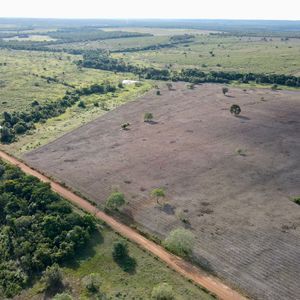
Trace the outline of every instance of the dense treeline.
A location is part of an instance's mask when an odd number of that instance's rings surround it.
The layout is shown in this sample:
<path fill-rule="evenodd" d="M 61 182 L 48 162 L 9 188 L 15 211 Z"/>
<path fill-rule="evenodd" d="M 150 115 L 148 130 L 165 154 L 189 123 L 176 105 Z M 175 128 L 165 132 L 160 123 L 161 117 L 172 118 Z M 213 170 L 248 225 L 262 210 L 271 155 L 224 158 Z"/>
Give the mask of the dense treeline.
<path fill-rule="evenodd" d="M 51 31 L 45 34 L 57 40 L 57 42 L 62 43 L 83 42 L 87 41 L 102 40 L 109 39 L 126 38 L 146 36 L 151 36 L 151 34 L 147 34 L 134 32 L 116 31 L 104 31 L 97 28 L 91 27 L 80 27 L 76 28 L 63 28 L 56 31 Z"/>
<path fill-rule="evenodd" d="M 131 72 L 138 75 L 143 78 L 147 79 L 160 80 L 183 81 L 195 83 L 203 83 L 207 82 L 222 83 L 229 83 L 233 81 L 238 81 L 243 83 L 256 82 L 256 83 L 284 85 L 292 87 L 300 87 L 300 77 L 290 75 L 278 74 L 246 73 L 217 71 L 204 72 L 196 68 L 190 69 L 183 69 L 180 71 L 173 71 L 166 69 L 157 69 L 150 67 L 139 67 L 124 62 L 123 60 L 115 59 L 103 52 L 91 51 L 84 53 L 83 60 L 78 61 L 77 64 L 84 67 L 120 72 Z"/>
<path fill-rule="evenodd" d="M 112 39 L 151 36 L 151 34 L 143 33 L 132 32 L 118 31 L 104 31 L 97 28 L 89 27 L 84 27 L 80 28 L 70 28 L 60 29 L 56 31 L 44 32 L 37 33 L 35 34 L 49 36 L 55 40 L 48 41 L 41 41 L 21 40 L 3 40 L 3 38 L 10 38 L 16 36 L 22 36 L 22 34 L 4 33 L 0 31 L 0 48 L 7 48 L 19 50 L 27 50 L 50 51 L 45 47 L 48 46 L 66 43 L 81 42 Z M 26 36 L 23 34 L 24 38 Z"/>
<path fill-rule="evenodd" d="M 89 215 L 80 215 L 73 212 L 71 206 L 59 196 L 51 191 L 50 185 L 40 182 L 37 178 L 26 175 L 17 168 L 7 164 L 0 160 L 0 298 L 11 297 L 15 295 L 29 283 L 32 278 L 39 276 L 46 267 L 55 263 L 59 263 L 74 257 L 78 249 L 86 244 L 95 228 L 95 220 Z"/>
<path fill-rule="evenodd" d="M 167 48 L 172 48 L 179 44 L 192 42 L 195 37 L 194 35 L 184 34 L 183 35 L 179 35 L 171 36 L 168 43 L 160 43 L 146 46 L 142 47 L 134 47 L 117 50 L 113 50 L 109 52 L 113 53 L 131 52 L 146 51 L 157 50 Z"/>
<path fill-rule="evenodd" d="M 85 87 L 71 91 L 67 91 L 64 97 L 58 101 L 52 102 L 46 102 L 45 104 L 41 104 L 37 101 L 32 101 L 30 109 L 26 110 L 28 111 L 10 113 L 6 112 L 3 113 L 3 119 L 0 123 L 1 124 L 0 131 L 0 143 L 11 143 L 15 141 L 17 135 L 23 134 L 30 130 L 35 128 L 35 123 L 41 122 L 45 122 L 47 119 L 58 116 L 64 113 L 68 107 L 70 107 L 80 100 L 80 96 L 87 95 L 96 94 L 102 94 L 114 92 L 118 89 L 114 86 L 109 84 L 94 84 L 89 87 Z"/>

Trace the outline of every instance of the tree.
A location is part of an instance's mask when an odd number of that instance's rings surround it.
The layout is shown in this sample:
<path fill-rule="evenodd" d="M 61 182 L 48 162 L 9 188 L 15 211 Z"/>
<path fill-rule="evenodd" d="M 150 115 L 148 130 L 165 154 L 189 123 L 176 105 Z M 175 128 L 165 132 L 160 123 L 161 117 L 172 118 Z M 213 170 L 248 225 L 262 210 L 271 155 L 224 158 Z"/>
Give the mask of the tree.
<path fill-rule="evenodd" d="M 166 283 L 162 283 L 153 288 L 151 295 L 152 298 L 156 300 L 171 300 L 175 299 L 175 297 L 173 291 L 172 286 Z"/>
<path fill-rule="evenodd" d="M 239 105 L 237 105 L 235 104 L 231 106 L 230 109 L 231 114 L 234 114 L 236 116 L 240 114 L 241 113 L 241 109 Z"/>
<path fill-rule="evenodd" d="M 14 140 L 14 136 L 10 128 L 8 128 L 4 126 L 0 129 L 0 141 L 3 143 L 9 143 L 13 141 Z"/>
<path fill-rule="evenodd" d="M 153 119 L 153 114 L 149 112 L 146 112 L 144 115 L 144 122 L 151 122 Z"/>
<path fill-rule="evenodd" d="M 179 229 L 172 230 L 166 239 L 164 240 L 163 244 L 167 250 L 174 253 L 174 254 L 185 257 L 190 255 L 192 251 L 194 243 L 194 236 L 192 232 L 186 229 L 182 228 L 177 228 Z"/>
<path fill-rule="evenodd" d="M 153 189 L 151 192 L 151 196 L 155 198 L 156 198 L 157 205 L 158 203 L 160 206 L 159 199 L 166 197 L 165 196 L 165 192 L 163 188 L 155 188 L 157 189 Z"/>
<path fill-rule="evenodd" d="M 16 134 L 21 134 L 25 133 L 27 129 L 23 124 L 19 123 L 18 123 L 14 126 L 14 130 Z"/>
<path fill-rule="evenodd" d="M 223 86 L 222 91 L 225 96 L 229 91 L 230 90 L 226 87 L 224 87 Z"/>
<path fill-rule="evenodd" d="M 128 246 L 125 240 L 119 240 L 115 242 L 114 242 L 113 246 L 112 255 L 115 260 L 119 261 L 127 257 L 128 255 Z"/>
<path fill-rule="evenodd" d="M 123 193 L 119 192 L 113 192 L 108 198 L 106 202 L 106 207 L 110 209 L 114 209 L 116 210 L 120 207 L 125 204 L 125 197 Z"/>
<path fill-rule="evenodd" d="M 59 264 L 53 264 L 52 266 L 48 266 L 44 272 L 43 275 L 42 279 L 45 285 L 46 290 L 51 290 L 61 286 L 62 284 L 62 279 L 63 279 L 61 271 L 58 265 Z"/>

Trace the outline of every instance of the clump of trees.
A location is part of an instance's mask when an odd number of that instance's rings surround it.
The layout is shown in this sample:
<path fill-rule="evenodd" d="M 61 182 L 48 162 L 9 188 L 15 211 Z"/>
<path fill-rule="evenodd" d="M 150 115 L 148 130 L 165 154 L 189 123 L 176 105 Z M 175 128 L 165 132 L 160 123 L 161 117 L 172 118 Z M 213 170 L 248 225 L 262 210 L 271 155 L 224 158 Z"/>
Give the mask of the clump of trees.
<path fill-rule="evenodd" d="M 192 232 L 186 229 L 182 228 L 177 228 L 179 229 L 172 230 L 168 236 L 164 241 L 163 244 L 166 249 L 175 254 L 180 256 L 185 257 L 189 256 L 192 252 L 192 251 L 194 244 L 194 236 Z"/>
<path fill-rule="evenodd" d="M 29 279 L 40 275 L 45 269 L 44 278 L 47 287 L 56 285 L 59 277 L 56 264 L 74 258 L 78 250 L 86 244 L 96 227 L 93 217 L 86 214 L 80 215 L 72 211 L 71 206 L 57 194 L 52 192 L 49 184 L 43 183 L 33 176 L 26 175 L 17 168 L 0 161 L 0 283 L 0 298 L 11 297 L 17 294 L 29 283 Z M 46 270 L 48 266 L 52 267 Z"/>

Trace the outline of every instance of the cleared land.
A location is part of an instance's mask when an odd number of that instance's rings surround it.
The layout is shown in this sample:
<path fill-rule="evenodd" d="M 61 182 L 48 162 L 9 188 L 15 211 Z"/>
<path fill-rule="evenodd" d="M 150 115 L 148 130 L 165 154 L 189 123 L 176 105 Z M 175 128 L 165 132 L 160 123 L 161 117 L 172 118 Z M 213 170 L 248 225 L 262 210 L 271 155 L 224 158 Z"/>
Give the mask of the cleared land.
<path fill-rule="evenodd" d="M 158 96 L 152 91 L 137 101 L 125 105 L 45 146 L 25 155 L 24 159 L 31 165 L 65 182 L 91 199 L 102 205 L 112 190 L 117 188 L 125 193 L 129 203 L 124 211 L 149 231 L 162 237 L 166 236 L 171 229 L 184 225 L 178 218 L 175 211 L 181 210 L 190 223 L 190 227 L 198 237 L 194 253 L 200 264 L 235 286 L 245 291 L 256 299 L 296 299 L 300 293 L 298 279 L 300 275 L 300 208 L 289 199 L 300 194 L 299 186 L 300 176 L 299 172 L 300 158 L 299 115 L 300 111 L 299 92 L 231 89 L 228 98 L 222 94 L 220 85 L 202 85 L 193 90 L 187 89 L 184 84 L 178 83 L 173 91 L 162 88 L 162 96 Z M 167 204 L 162 210 L 149 195 L 154 187 L 164 187 L 167 191 Z M 227 109 L 234 103 L 241 105 L 242 117 L 232 117 Z M 157 123 L 147 124 L 143 122 L 143 113 L 152 112 Z M 120 130 L 120 123 L 131 122 L 131 129 L 127 131 Z"/>

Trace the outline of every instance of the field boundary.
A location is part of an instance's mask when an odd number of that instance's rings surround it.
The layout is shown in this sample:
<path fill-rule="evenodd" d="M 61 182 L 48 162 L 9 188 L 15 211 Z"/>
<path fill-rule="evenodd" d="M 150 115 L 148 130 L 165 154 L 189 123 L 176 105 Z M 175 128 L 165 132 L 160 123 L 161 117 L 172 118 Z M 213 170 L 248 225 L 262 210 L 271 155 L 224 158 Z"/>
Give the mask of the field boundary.
<path fill-rule="evenodd" d="M 175 255 L 167 251 L 162 247 L 149 240 L 131 228 L 121 223 L 112 217 L 95 207 L 89 202 L 53 180 L 12 156 L 0 150 L 0 158 L 20 168 L 24 173 L 36 177 L 40 180 L 51 185 L 51 189 L 73 204 L 98 218 L 103 221 L 119 234 L 135 243 L 163 261 L 171 268 L 186 278 L 203 287 L 214 294 L 220 299 L 227 300 L 246 300 L 246 298 L 222 282 L 216 277 L 209 275 L 199 268 L 194 266 L 190 263 Z"/>

